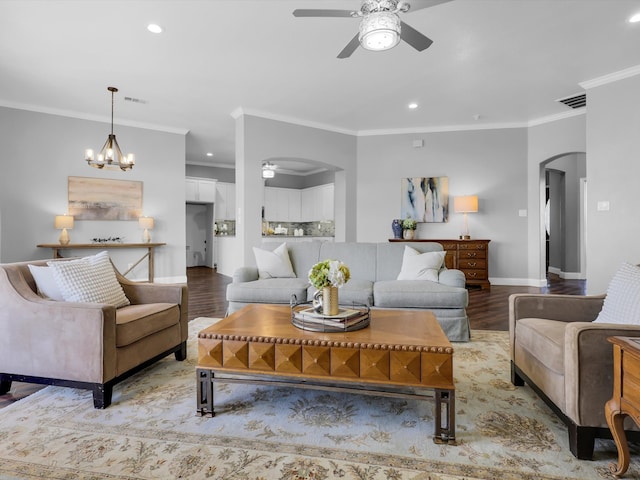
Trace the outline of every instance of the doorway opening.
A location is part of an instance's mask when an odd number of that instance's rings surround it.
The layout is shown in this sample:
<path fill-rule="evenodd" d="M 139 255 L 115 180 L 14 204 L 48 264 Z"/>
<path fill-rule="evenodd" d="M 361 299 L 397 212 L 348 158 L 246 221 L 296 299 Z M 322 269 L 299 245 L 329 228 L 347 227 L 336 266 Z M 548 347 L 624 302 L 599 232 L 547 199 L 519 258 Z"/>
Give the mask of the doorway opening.
<path fill-rule="evenodd" d="M 214 225 L 214 203 L 186 203 L 186 267 L 192 267 L 204 266 L 215 269 L 214 235 L 213 237 Z"/>

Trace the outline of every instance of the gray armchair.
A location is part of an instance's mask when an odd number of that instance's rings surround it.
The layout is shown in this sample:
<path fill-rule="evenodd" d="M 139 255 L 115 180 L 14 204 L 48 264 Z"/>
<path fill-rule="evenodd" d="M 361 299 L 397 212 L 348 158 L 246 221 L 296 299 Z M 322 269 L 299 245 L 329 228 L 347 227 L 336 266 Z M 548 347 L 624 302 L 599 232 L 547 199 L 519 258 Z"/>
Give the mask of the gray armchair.
<path fill-rule="evenodd" d="M 92 390 L 94 408 L 105 408 L 110 405 L 114 384 L 173 352 L 177 360 L 184 360 L 186 356 L 188 291 L 185 285 L 150 284 L 130 282 L 116 271 L 116 276 L 131 304 L 120 308 L 105 304 L 56 301 L 43 298 L 36 293 L 36 285 L 27 264 L 46 266 L 46 261 L 0 264 L 0 394 L 8 393 L 12 381 L 67 386 Z"/>
<path fill-rule="evenodd" d="M 567 425 L 571 452 L 579 459 L 592 459 L 595 438 L 611 438 L 604 412 L 604 404 L 611 398 L 613 390 L 613 348 L 606 338 L 617 335 L 640 336 L 640 326 L 634 325 L 592 323 L 601 311 L 605 296 L 585 296 L 530 294 L 513 294 L 509 300 L 509 323 L 511 362 L 511 377 L 513 385 L 522 386 L 526 382 Z M 628 432 L 630 438 L 638 439 L 637 432 Z M 627 428 L 633 428 L 630 421 Z"/>

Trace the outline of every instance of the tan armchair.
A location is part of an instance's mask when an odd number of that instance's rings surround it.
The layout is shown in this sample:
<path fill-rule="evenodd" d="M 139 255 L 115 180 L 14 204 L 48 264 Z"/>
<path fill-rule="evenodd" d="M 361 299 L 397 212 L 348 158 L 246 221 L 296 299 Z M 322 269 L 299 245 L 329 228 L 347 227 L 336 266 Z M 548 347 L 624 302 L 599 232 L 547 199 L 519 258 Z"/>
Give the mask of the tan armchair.
<path fill-rule="evenodd" d="M 129 282 L 116 271 L 116 276 L 131 304 L 117 309 L 113 306 L 95 303 L 74 303 L 44 299 L 36 293 L 36 285 L 27 264 L 46 266 L 46 261 L 0 264 L 0 394 L 8 393 L 13 381 L 66 386 L 93 390 L 94 408 L 105 408 L 110 405 L 114 385 L 125 378 L 173 352 L 177 360 L 184 360 L 186 356 L 188 292 L 185 285 L 150 284 Z"/>
<path fill-rule="evenodd" d="M 512 384 L 522 386 L 526 382 L 567 425 L 571 452 L 579 459 L 592 459 L 595 438 L 612 438 L 604 415 L 604 404 L 611 398 L 613 390 L 613 348 L 606 338 L 617 335 L 640 336 L 640 326 L 634 325 L 592 323 L 601 311 L 605 296 L 587 296 L 528 294 L 513 294 L 509 300 L 509 322 Z"/>

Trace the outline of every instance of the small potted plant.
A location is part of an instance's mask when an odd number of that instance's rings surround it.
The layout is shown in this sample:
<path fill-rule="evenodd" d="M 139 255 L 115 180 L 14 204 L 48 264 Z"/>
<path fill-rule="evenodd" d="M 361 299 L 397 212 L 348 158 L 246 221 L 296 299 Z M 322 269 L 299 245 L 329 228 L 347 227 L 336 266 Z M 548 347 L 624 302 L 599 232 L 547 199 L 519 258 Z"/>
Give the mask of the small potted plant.
<path fill-rule="evenodd" d="M 415 231 L 417 227 L 417 221 L 413 219 L 409 218 L 408 218 L 403 221 L 402 225 L 403 229 L 403 238 L 406 239 L 413 239 L 415 235 Z"/>

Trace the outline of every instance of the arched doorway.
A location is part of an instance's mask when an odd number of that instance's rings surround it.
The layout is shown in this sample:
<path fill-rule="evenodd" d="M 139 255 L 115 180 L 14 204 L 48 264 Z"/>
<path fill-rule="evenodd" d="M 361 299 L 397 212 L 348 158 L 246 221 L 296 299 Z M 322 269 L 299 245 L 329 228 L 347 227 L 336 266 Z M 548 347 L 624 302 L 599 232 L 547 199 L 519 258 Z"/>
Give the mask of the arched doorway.
<path fill-rule="evenodd" d="M 544 183 L 544 194 L 541 198 L 540 214 L 543 225 L 541 239 L 543 243 L 541 250 L 543 254 L 547 273 L 554 273 L 565 279 L 584 279 L 586 270 L 585 240 L 586 220 L 585 212 L 586 188 L 586 156 L 584 152 L 570 152 L 551 157 L 541 163 L 541 177 Z"/>

